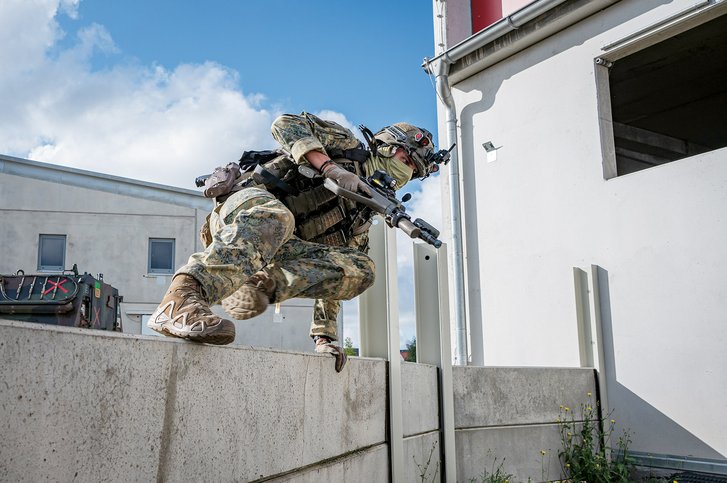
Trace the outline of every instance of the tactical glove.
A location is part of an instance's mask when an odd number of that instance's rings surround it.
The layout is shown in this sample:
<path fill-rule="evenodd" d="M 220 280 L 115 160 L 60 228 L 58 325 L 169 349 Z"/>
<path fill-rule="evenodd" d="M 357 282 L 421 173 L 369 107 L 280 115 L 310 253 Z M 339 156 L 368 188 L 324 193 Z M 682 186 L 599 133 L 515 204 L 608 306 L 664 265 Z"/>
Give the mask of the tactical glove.
<path fill-rule="evenodd" d="M 321 171 L 323 176 L 336 182 L 340 187 L 349 191 L 355 192 L 359 191 L 370 196 L 371 192 L 368 186 L 361 180 L 359 176 L 354 173 L 349 171 L 332 161 L 327 161 L 323 166 Z"/>
<path fill-rule="evenodd" d="M 334 343 L 330 338 L 323 336 L 316 336 L 315 341 L 316 345 L 315 350 L 316 353 L 329 353 L 335 357 L 335 367 L 336 372 L 341 372 L 347 361 L 347 356 L 344 349 Z"/>

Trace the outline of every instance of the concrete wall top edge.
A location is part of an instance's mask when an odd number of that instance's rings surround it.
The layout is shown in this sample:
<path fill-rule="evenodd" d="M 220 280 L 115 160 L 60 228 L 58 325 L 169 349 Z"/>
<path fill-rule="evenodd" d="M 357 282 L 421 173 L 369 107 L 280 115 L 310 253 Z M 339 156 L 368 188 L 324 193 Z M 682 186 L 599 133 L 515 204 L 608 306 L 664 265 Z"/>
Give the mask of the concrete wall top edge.
<path fill-rule="evenodd" d="M 580 372 L 580 371 L 591 372 L 596 368 L 592 367 L 579 367 L 557 366 L 535 366 L 515 365 L 511 366 L 501 365 L 490 365 L 486 366 L 453 366 L 453 371 L 491 371 L 500 372 L 510 370 L 516 371 L 521 370 L 530 370 L 534 371 L 539 370 L 548 371 L 555 370 L 566 371 L 570 370 Z"/>
<path fill-rule="evenodd" d="M 286 350 L 268 347 L 234 344 L 219 346 L 204 344 L 200 344 L 177 338 L 163 338 L 153 335 L 143 335 L 73 327 L 59 326 L 40 323 L 27 322 L 5 319 L 0 314 L 0 327 L 15 328 L 32 331 L 53 332 L 76 334 L 87 337 L 133 339 L 152 342 L 195 346 L 208 348 L 212 350 L 240 350 L 258 352 L 268 352 L 310 356 L 318 358 L 331 359 L 330 355 L 311 352 Z M 386 363 L 384 359 L 369 357 L 351 357 L 350 360 L 374 363 Z"/>

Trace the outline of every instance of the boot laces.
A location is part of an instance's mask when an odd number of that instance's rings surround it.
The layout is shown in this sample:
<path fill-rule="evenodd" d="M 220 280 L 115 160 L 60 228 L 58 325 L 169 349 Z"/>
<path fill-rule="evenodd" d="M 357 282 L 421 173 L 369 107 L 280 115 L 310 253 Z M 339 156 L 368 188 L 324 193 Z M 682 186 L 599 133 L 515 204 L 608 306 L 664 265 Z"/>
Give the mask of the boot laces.
<path fill-rule="evenodd" d="M 200 310 L 206 314 L 212 315 L 211 311 L 202 309 L 207 306 L 206 300 L 202 297 L 201 290 L 199 283 L 189 281 L 181 283 L 178 287 L 175 288 L 174 292 L 181 302 L 178 309 L 182 309 L 191 306 L 196 306 L 198 310 Z"/>

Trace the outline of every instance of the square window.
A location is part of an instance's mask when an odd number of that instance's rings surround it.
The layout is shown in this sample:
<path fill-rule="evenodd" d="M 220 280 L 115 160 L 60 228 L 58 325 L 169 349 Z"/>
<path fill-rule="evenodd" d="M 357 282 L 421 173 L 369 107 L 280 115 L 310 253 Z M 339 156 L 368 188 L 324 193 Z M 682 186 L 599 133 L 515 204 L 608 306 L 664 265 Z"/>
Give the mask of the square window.
<path fill-rule="evenodd" d="M 668 38 L 635 51 L 626 46 L 620 54 L 617 49 L 597 60 L 597 75 L 604 81 L 599 84 L 603 94 L 600 109 L 603 118 L 611 121 L 609 126 L 601 131 L 604 138 L 604 177 L 608 179 L 642 170 L 692 156 L 726 147 L 727 139 L 724 116 L 727 111 L 727 63 L 721 60 L 727 58 L 727 15 L 723 15 L 694 26 L 682 26 Z"/>
<path fill-rule="evenodd" d="M 148 274 L 170 274 L 174 273 L 175 245 L 175 239 L 155 238 L 149 238 Z"/>
<path fill-rule="evenodd" d="M 38 270 L 43 271 L 63 271 L 65 267 L 65 259 L 66 235 L 55 235 L 39 234 L 38 264 Z"/>

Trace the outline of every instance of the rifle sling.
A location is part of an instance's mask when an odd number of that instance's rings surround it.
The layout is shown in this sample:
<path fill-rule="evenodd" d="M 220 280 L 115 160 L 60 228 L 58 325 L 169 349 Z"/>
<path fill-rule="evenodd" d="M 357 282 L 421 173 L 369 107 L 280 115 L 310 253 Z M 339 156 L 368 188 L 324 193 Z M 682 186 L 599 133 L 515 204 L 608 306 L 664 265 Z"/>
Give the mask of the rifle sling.
<path fill-rule="evenodd" d="M 360 147 L 349 149 L 328 148 L 326 151 L 331 159 L 338 159 L 343 158 L 347 159 L 361 163 L 365 162 L 368 158 L 370 153 L 366 148 Z"/>

